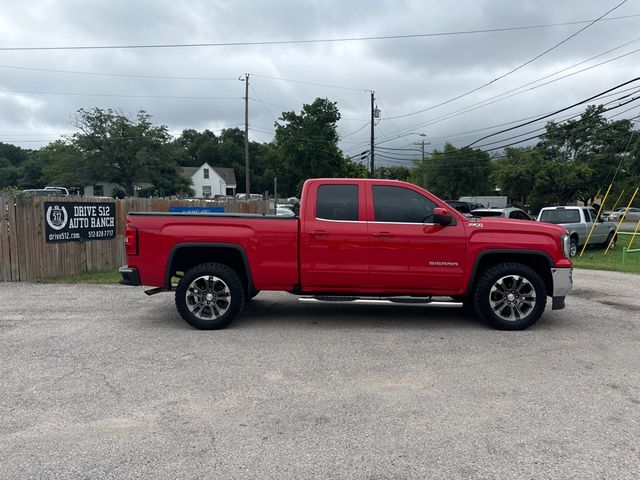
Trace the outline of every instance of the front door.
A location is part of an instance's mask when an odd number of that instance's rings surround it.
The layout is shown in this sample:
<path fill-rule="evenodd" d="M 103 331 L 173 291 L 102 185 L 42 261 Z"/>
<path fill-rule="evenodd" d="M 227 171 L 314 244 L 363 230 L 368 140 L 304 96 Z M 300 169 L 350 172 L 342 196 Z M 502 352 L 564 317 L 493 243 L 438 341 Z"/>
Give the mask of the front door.
<path fill-rule="evenodd" d="M 367 193 L 371 207 L 368 212 L 369 248 L 369 265 L 368 288 L 387 292 L 410 293 L 448 291 L 457 291 L 462 288 L 464 259 L 466 250 L 466 240 L 462 223 L 459 219 L 455 225 L 444 226 L 433 223 L 433 210 L 437 205 L 420 190 L 407 187 L 369 184 Z"/>

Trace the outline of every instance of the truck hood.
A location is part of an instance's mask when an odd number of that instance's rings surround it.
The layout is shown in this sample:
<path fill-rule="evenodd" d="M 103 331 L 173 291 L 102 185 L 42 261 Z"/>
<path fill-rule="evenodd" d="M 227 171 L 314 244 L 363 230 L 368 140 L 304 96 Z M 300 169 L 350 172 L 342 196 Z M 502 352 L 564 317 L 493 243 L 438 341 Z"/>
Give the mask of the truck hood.
<path fill-rule="evenodd" d="M 563 234 L 567 233 L 567 229 L 563 226 L 543 222 L 508 219 L 492 217 L 483 217 L 478 219 L 472 218 L 467 225 L 467 227 L 476 228 L 481 228 L 485 230 L 535 234 L 545 234 L 558 237 Z M 477 227 L 480 223 L 483 227 Z"/>

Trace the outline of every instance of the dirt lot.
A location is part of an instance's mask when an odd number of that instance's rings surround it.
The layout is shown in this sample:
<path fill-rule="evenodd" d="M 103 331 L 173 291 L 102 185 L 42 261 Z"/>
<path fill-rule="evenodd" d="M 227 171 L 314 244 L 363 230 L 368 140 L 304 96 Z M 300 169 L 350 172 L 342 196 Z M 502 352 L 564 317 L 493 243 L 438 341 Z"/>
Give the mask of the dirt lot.
<path fill-rule="evenodd" d="M 170 294 L 145 297 L 141 289 L 116 286 L 0 284 L 0 478 L 151 478 L 155 479 L 220 478 L 357 478 L 380 479 L 421 478 L 640 478 L 640 276 L 596 271 L 575 271 L 575 289 L 564 311 L 546 313 L 538 324 L 526 332 L 494 332 L 460 311 L 417 307 L 349 307 L 299 304 L 293 295 L 261 293 L 228 331 L 208 332 L 194 331 L 177 317 Z"/>

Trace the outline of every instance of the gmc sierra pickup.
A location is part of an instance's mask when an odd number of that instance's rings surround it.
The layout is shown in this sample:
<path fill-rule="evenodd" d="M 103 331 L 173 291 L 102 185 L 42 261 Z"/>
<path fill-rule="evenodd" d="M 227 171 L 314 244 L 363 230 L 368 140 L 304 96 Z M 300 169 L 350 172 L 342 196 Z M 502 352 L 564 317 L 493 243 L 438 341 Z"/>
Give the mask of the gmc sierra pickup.
<path fill-rule="evenodd" d="M 566 229 L 551 224 L 494 218 L 470 219 L 450 207 L 442 200 L 415 185 L 397 181 L 368 179 L 311 179 L 303 185 L 299 217 L 263 215 L 163 213 L 132 213 L 128 214 L 125 240 L 128 265 L 120 269 L 123 284 L 155 286 L 146 294 L 175 290 L 175 302 L 180 315 L 192 326 L 202 329 L 218 329 L 227 326 L 241 311 L 245 303 L 262 290 L 287 291 L 307 301 L 384 303 L 393 304 L 409 303 L 442 304 L 438 297 L 450 297 L 450 303 L 473 307 L 483 321 L 498 329 L 517 330 L 527 328 L 539 319 L 545 308 L 547 297 L 552 297 L 552 309 L 563 309 L 565 297 L 572 287 L 572 266 L 569 258 L 569 238 Z"/>

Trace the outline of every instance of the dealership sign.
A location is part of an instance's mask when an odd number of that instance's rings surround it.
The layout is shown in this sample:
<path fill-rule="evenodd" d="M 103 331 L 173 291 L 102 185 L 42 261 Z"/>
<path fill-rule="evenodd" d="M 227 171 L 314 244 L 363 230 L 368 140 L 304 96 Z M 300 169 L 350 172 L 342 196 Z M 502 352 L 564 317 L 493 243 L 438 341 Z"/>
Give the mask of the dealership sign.
<path fill-rule="evenodd" d="M 44 202 L 45 222 L 45 238 L 48 243 L 59 242 L 116 238 L 116 220 L 115 203 L 89 203 L 67 202 Z"/>

